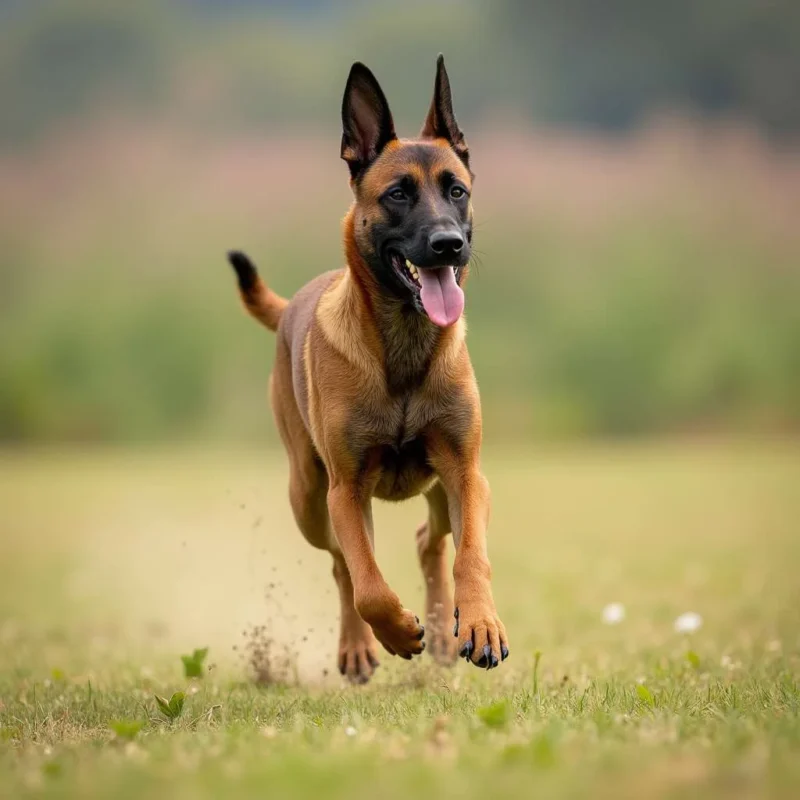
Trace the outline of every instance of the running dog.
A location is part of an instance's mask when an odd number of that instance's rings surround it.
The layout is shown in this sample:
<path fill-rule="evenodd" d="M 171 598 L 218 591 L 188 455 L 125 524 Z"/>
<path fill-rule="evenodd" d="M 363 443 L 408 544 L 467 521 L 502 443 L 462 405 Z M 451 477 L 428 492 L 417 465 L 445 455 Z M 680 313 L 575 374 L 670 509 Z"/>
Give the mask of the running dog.
<path fill-rule="evenodd" d="M 267 288 L 248 257 L 238 251 L 228 254 L 248 313 L 277 334 L 277 352 L 269 390 L 274 416 L 289 459 L 289 498 L 299 528 L 311 545 L 330 552 L 341 605 L 338 669 L 353 682 L 367 682 L 378 665 L 378 642 L 391 654 L 410 659 L 427 647 L 439 663 L 453 663 L 459 655 L 481 668 L 494 668 L 508 656 L 508 638 L 493 601 L 486 537 L 491 492 L 479 466 L 482 426 L 478 389 L 465 342 L 464 290 L 473 241 L 472 183 L 468 147 L 453 111 L 449 79 L 440 54 L 431 106 L 418 139 L 398 139 L 386 97 L 372 72 L 360 62 L 352 65 L 343 97 L 341 158 L 348 164 L 354 200 L 343 222 L 344 268 L 319 275 L 288 301 Z M 421 494 L 428 500 L 428 519 L 416 532 L 416 544 L 426 588 L 426 629 L 385 581 L 374 555 L 371 498 L 399 501 Z M 452 531 L 456 548 L 451 589 L 445 544 Z"/>

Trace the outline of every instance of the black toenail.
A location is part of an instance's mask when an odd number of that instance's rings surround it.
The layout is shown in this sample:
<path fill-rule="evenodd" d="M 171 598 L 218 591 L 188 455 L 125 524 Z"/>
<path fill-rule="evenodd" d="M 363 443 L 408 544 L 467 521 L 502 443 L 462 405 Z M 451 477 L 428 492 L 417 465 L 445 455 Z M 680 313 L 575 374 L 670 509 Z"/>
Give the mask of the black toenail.
<path fill-rule="evenodd" d="M 459 630 L 459 625 L 458 621 L 456 621 L 453 627 L 453 636 L 457 638 Z"/>
<path fill-rule="evenodd" d="M 508 657 L 509 653 L 508 647 L 504 644 L 502 644 L 501 647 L 501 660 L 504 660 L 503 661 Z"/>
<path fill-rule="evenodd" d="M 499 663 L 497 656 L 492 653 L 490 660 L 490 663 L 488 667 L 490 669 L 497 667 Z"/>
<path fill-rule="evenodd" d="M 414 637 L 418 640 L 422 639 L 424 636 L 425 630 L 424 626 L 420 626 L 420 630 L 418 634 Z"/>
<path fill-rule="evenodd" d="M 456 620 L 459 618 L 459 609 L 457 608 L 455 608 L 454 612 L 454 616 Z"/>
<path fill-rule="evenodd" d="M 469 641 L 464 644 L 460 650 L 459 655 L 465 659 L 469 660 L 473 650 L 473 645 L 471 641 Z"/>

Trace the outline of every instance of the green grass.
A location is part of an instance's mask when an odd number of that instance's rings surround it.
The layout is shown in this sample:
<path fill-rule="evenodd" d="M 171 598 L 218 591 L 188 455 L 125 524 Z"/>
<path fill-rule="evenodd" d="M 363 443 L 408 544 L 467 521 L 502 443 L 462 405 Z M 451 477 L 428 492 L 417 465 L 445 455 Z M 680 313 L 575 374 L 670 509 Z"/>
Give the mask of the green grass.
<path fill-rule="evenodd" d="M 800 451 L 795 444 L 685 444 L 489 454 L 485 466 L 494 491 L 490 542 L 497 601 L 511 636 L 511 659 L 488 674 L 463 664 L 444 672 L 424 660 L 409 664 L 385 658 L 374 683 L 363 689 L 344 686 L 333 671 L 336 609 L 328 557 L 307 547 L 293 528 L 286 499 L 283 459 L 263 454 L 111 452 L 5 452 L 0 461 L 0 797 L 344 797 L 628 797 L 793 797 L 800 788 L 800 595 L 796 564 L 800 563 Z M 414 503 L 376 508 L 378 558 L 408 607 L 420 609 L 423 600 L 413 556 L 413 531 L 423 507 Z M 300 683 L 258 687 L 248 674 L 242 630 L 265 623 L 278 644 L 290 646 Z M 158 710 L 154 696 L 186 691 L 184 710 L 172 723 Z M 204 661 L 202 679 L 186 679 L 181 657 L 208 646 Z M 674 619 L 686 610 L 702 614 L 703 626 L 690 636 L 674 632 Z M 626 618 L 616 626 L 602 624 L 602 608 L 614 601 L 625 604 Z"/>

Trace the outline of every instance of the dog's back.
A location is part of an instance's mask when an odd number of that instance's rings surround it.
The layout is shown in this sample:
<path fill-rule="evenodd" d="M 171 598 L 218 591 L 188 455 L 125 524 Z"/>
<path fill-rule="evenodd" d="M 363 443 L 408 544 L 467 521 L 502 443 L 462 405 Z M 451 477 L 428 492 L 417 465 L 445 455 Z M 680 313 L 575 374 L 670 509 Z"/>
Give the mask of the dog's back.
<path fill-rule="evenodd" d="M 324 293 L 345 271 L 341 269 L 327 272 L 314 278 L 299 290 L 284 309 L 278 328 L 279 346 L 283 345 L 287 350 L 291 363 L 292 381 L 295 400 L 306 427 L 310 433 L 310 423 L 308 413 L 308 395 L 306 383 L 305 345 L 320 299 Z"/>

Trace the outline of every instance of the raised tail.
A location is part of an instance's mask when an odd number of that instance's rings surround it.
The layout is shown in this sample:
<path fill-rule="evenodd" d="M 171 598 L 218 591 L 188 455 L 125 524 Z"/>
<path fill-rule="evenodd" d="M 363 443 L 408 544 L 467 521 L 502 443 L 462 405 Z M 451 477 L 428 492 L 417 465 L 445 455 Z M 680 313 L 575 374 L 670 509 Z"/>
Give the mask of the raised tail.
<path fill-rule="evenodd" d="M 228 260 L 236 272 L 241 298 L 246 309 L 252 316 L 272 331 L 276 331 L 283 312 L 288 302 L 285 298 L 281 297 L 268 288 L 259 276 L 255 267 L 248 257 L 243 253 L 238 251 L 229 251 Z"/>

